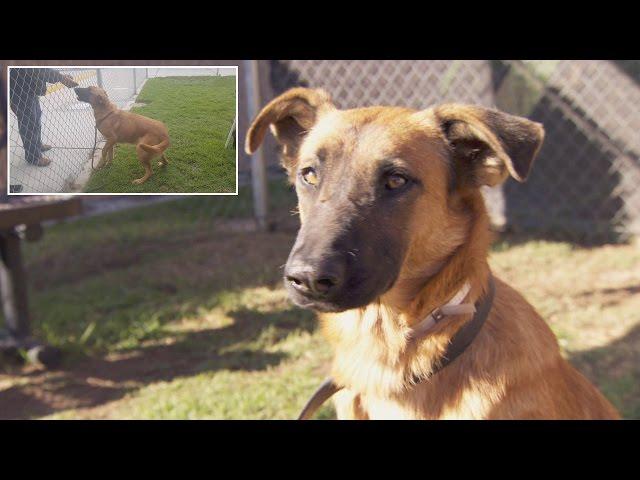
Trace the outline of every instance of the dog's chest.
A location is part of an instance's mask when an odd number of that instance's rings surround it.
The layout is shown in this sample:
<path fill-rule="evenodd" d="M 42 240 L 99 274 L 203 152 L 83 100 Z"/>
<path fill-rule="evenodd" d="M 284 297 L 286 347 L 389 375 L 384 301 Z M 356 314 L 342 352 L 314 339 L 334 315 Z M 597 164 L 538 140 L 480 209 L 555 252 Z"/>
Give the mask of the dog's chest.
<path fill-rule="evenodd" d="M 371 419 L 425 419 L 458 420 L 487 419 L 493 417 L 497 407 L 505 401 L 506 393 L 506 386 L 501 378 L 460 381 L 460 378 L 445 378 L 437 384 L 429 385 L 419 385 L 408 390 L 397 398 L 361 397 L 362 410 L 367 412 Z"/>
<path fill-rule="evenodd" d="M 416 418 L 416 412 L 394 401 L 386 399 L 374 397 L 370 397 L 368 398 L 361 398 L 362 409 L 365 411 L 369 419 L 408 420 Z"/>
<path fill-rule="evenodd" d="M 429 419 L 433 420 L 462 419 L 485 419 L 490 417 L 495 404 L 481 392 L 468 390 L 460 392 L 460 397 L 451 402 L 442 401 L 442 397 L 434 400 L 433 395 L 423 395 L 407 392 L 407 396 L 401 400 L 390 399 L 382 397 L 359 395 L 353 395 L 357 399 L 358 409 L 363 417 L 373 420 L 412 420 Z M 342 411 L 356 411 L 355 409 Z M 340 410 L 337 415 L 341 417 Z"/>

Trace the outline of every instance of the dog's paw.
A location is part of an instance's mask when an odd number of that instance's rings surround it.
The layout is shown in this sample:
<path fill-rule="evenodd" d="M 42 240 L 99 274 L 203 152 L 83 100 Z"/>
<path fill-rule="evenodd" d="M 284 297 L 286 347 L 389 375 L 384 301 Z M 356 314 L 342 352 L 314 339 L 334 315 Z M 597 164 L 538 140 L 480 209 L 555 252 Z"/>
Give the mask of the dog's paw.
<path fill-rule="evenodd" d="M 137 179 L 133 180 L 132 184 L 138 185 L 142 184 L 144 181 L 144 179 L 140 178 L 142 179 Z"/>

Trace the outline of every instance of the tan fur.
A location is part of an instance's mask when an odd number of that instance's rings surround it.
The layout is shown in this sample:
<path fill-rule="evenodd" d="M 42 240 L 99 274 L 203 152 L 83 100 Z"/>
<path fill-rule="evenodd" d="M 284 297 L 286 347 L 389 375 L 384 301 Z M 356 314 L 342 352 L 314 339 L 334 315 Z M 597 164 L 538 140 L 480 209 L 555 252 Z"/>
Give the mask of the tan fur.
<path fill-rule="evenodd" d="M 322 331 L 335 350 L 332 373 L 336 382 L 347 387 L 334 397 L 338 418 L 369 419 L 514 419 L 521 418 L 574 419 L 620 418 L 614 407 L 592 385 L 562 357 L 554 334 L 530 304 L 517 292 L 497 278 L 494 304 L 487 321 L 467 351 L 428 381 L 413 385 L 406 379 L 428 375 L 458 329 L 471 317 L 467 316 L 452 317 L 438 324 L 429 334 L 416 343 L 409 340 L 410 329 L 428 313 L 449 300 L 466 280 L 472 287 L 467 301 L 475 302 L 487 289 L 490 272 L 487 257 L 491 240 L 488 217 L 479 186 L 500 183 L 509 175 L 523 181 L 542 142 L 543 130 L 541 125 L 472 106 L 448 105 L 418 112 L 405 108 L 375 107 L 343 111 L 333 108 L 326 93 L 297 88 L 268 104 L 253 124 L 247 136 L 247 150 L 251 153 L 260 145 L 267 123 L 285 149 L 284 163 L 292 177 L 320 154 L 349 163 L 351 174 L 366 176 L 374 167 L 377 159 L 395 157 L 419 177 L 425 188 L 413 206 L 409 223 L 401 227 L 410 229 L 410 242 L 394 287 L 365 307 L 320 316 Z M 447 191 L 451 165 L 447 162 L 452 148 L 472 148 L 476 139 L 480 139 L 490 152 L 475 164 L 473 173 L 460 166 L 455 192 Z M 292 119 L 302 116 L 305 120 L 293 126 Z M 442 124 L 454 125 L 444 135 Z M 301 222 L 306 222 L 306 212 L 301 208 Z M 295 97 L 295 109 L 290 109 L 290 99 Z M 319 197 L 320 203 L 331 199 Z"/>
<path fill-rule="evenodd" d="M 103 89 L 91 86 L 89 90 L 92 95 L 91 105 L 93 109 L 98 130 L 105 136 L 106 140 L 98 167 L 102 167 L 109 163 L 113 160 L 113 149 L 117 143 L 126 143 L 136 145 L 136 154 L 145 171 L 143 177 L 133 180 L 133 184 L 141 184 L 147 181 L 152 174 L 151 162 L 153 158 L 159 156 L 158 166 L 167 165 L 168 160 L 164 152 L 170 145 L 170 141 L 167 128 L 162 122 L 134 113 L 118 109 L 114 104 L 110 102 L 106 93 Z"/>

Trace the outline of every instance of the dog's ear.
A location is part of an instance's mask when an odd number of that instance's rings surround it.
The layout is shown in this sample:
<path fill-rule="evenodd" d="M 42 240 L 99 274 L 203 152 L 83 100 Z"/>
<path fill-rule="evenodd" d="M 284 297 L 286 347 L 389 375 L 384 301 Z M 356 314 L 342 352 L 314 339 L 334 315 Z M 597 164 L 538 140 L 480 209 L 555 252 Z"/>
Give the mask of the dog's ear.
<path fill-rule="evenodd" d="M 319 89 L 294 88 L 277 97 L 264 107 L 255 119 L 247 132 L 245 149 L 248 154 L 254 153 L 262 143 L 269 126 L 278 143 L 283 147 L 283 162 L 288 171 L 296 160 L 298 149 L 305 135 L 317 121 L 319 115 L 328 110 L 335 108 L 328 93 Z"/>
<path fill-rule="evenodd" d="M 510 175 L 519 182 L 524 182 L 528 176 L 535 158 L 542 144 L 544 137 L 544 129 L 542 124 L 496 110 L 476 106 L 452 104 L 448 104 L 436 108 L 434 113 L 452 152 L 455 164 L 456 182 L 478 187 L 483 185 L 494 186 L 504 181 Z"/>

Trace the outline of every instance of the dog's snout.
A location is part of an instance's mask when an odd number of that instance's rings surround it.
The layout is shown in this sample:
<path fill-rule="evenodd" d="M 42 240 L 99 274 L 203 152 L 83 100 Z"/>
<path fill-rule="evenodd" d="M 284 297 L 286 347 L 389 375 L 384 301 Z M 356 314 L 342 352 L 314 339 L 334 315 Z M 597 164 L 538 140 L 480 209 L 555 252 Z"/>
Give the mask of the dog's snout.
<path fill-rule="evenodd" d="M 288 265 L 285 272 L 285 278 L 289 285 L 298 292 L 308 297 L 317 298 L 326 298 L 336 291 L 343 282 L 344 270 L 339 261 L 333 261 L 329 262 L 298 262 Z"/>
<path fill-rule="evenodd" d="M 317 279 L 313 281 L 313 289 L 318 293 L 323 295 L 328 293 L 338 282 L 336 277 L 323 276 L 323 277 Z"/>
<path fill-rule="evenodd" d="M 86 97 L 86 93 L 87 89 L 85 88 L 80 87 L 76 87 L 75 86 L 74 91 L 78 99 L 79 100 L 83 101 Z"/>

